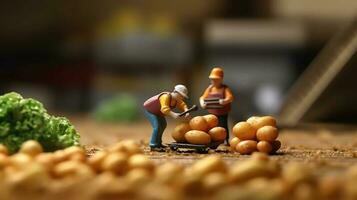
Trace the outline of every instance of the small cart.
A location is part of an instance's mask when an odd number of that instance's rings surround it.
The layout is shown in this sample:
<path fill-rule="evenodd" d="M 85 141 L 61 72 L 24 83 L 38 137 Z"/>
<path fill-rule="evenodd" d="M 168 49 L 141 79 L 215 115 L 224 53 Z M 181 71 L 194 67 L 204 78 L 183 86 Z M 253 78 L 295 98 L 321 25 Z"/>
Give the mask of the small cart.
<path fill-rule="evenodd" d="M 174 142 L 169 144 L 170 149 L 174 151 L 179 151 L 181 149 L 190 149 L 202 154 L 209 153 L 207 152 L 211 149 L 215 149 L 222 143 L 217 142 L 211 143 L 207 145 L 201 145 L 185 143 L 180 143 Z"/>

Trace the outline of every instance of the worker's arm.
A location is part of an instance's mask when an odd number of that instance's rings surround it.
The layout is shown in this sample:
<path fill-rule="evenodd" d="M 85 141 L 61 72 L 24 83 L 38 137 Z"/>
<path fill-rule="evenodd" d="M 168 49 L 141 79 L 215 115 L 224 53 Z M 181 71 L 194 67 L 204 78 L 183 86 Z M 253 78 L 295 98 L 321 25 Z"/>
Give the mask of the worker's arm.
<path fill-rule="evenodd" d="M 180 117 L 178 116 L 179 114 L 172 111 L 170 107 L 171 100 L 171 96 L 168 94 L 164 94 L 160 96 L 159 99 L 161 107 L 160 111 L 165 115 L 168 115 L 176 119 L 176 118 Z"/>
<path fill-rule="evenodd" d="M 204 99 L 208 97 L 209 92 L 210 88 L 210 85 L 204 92 L 202 96 L 201 96 L 199 100 L 200 102 L 201 107 L 205 109 L 206 105 L 204 101 Z"/>
<path fill-rule="evenodd" d="M 230 88 L 226 87 L 225 90 L 225 99 L 221 100 L 220 99 L 220 104 L 225 105 L 230 103 L 233 102 L 234 98 L 233 94 Z"/>
<path fill-rule="evenodd" d="M 185 111 L 189 109 L 188 108 L 186 104 L 183 100 L 178 100 L 177 103 L 177 108 L 181 110 L 181 111 Z"/>

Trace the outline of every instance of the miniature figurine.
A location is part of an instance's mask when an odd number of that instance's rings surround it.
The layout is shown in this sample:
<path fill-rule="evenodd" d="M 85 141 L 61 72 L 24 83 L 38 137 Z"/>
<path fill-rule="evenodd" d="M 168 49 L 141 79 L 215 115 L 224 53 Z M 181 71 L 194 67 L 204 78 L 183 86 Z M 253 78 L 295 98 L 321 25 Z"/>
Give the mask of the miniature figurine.
<path fill-rule="evenodd" d="M 219 126 L 225 128 L 227 133 L 226 140 L 227 145 L 229 145 L 229 132 L 227 118 L 228 120 L 228 114 L 231 108 L 231 104 L 234 98 L 232 92 L 228 86 L 223 83 L 224 72 L 220 67 L 216 67 L 212 69 L 209 78 L 211 81 L 211 85 L 205 90 L 203 94 L 200 98 L 200 104 L 203 109 L 207 109 L 208 112 L 217 116 L 219 121 Z"/>
<path fill-rule="evenodd" d="M 143 105 L 145 110 L 145 113 L 151 124 L 153 128 L 153 130 L 150 142 L 150 146 L 151 150 L 156 151 L 164 151 L 165 147 L 162 143 L 162 136 L 167 124 L 165 116 L 170 116 L 175 119 L 181 116 L 189 117 L 189 110 L 187 106 L 183 99 L 188 97 L 188 92 L 187 88 L 183 85 L 175 85 L 173 92 L 162 92 L 152 97 L 145 101 Z M 177 113 L 172 110 L 176 107 L 185 112 L 181 113 Z"/>

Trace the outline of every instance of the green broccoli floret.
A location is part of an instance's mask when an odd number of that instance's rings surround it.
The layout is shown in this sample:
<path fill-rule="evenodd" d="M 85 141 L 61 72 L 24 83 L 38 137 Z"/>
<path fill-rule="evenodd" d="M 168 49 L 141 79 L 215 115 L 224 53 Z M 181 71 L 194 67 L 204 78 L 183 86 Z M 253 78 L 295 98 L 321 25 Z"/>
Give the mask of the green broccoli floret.
<path fill-rule="evenodd" d="M 13 92 L 0 96 L 0 143 L 4 144 L 8 149 L 10 153 L 14 153 L 19 150 L 22 143 L 28 140 L 37 140 L 43 147 L 45 151 L 52 151 L 75 145 L 79 145 L 79 136 L 74 127 L 66 118 L 53 116 L 49 115 L 41 103 L 31 98 L 25 99 L 19 94 Z"/>

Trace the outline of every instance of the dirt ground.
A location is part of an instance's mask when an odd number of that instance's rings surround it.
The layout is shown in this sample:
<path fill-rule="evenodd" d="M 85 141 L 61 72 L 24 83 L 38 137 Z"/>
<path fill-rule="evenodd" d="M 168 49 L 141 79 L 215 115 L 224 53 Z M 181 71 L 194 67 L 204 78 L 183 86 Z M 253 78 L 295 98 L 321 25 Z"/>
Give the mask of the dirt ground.
<path fill-rule="evenodd" d="M 339 129 L 328 129 L 320 126 L 319 128 L 305 129 L 284 129 L 280 130 L 280 134 L 278 139 L 282 142 L 282 146 L 276 155 L 272 155 L 271 158 L 283 163 L 294 161 L 308 163 L 316 164 L 320 165 L 322 170 L 339 170 L 344 169 L 352 164 L 357 164 L 357 128 Z M 119 124 L 111 123 L 99 123 L 94 121 L 87 117 L 71 117 L 70 119 L 74 124 L 81 135 L 81 142 L 89 148 L 102 148 L 123 139 L 133 139 L 141 142 L 145 150 L 145 154 L 149 156 L 155 161 L 159 163 L 168 160 L 185 164 L 189 164 L 206 155 L 189 152 L 179 153 L 169 150 L 163 153 L 154 152 L 150 152 L 147 146 L 151 133 L 151 127 L 148 121 L 144 121 L 133 123 L 123 123 Z M 218 151 L 211 151 L 208 153 L 218 153 L 222 155 L 224 159 L 228 163 L 249 158 L 249 156 L 229 152 L 227 146 L 220 146 Z M 168 126 L 164 134 L 163 139 L 164 143 L 168 143 L 172 142 L 171 133 L 175 126 L 175 122 L 169 120 Z"/>
<path fill-rule="evenodd" d="M 329 129 L 323 126 L 307 129 L 280 129 L 280 134 L 278 138 L 282 144 L 281 149 L 269 158 L 262 154 L 248 155 L 242 155 L 228 151 L 229 147 L 222 145 L 216 150 L 210 150 L 208 154 L 218 154 L 222 157 L 189 152 L 179 153 L 168 149 L 162 153 L 149 151 L 148 144 L 151 134 L 151 125 L 146 121 L 131 123 L 98 123 L 87 117 L 69 117 L 81 135 L 82 144 L 86 147 L 87 152 L 83 152 L 81 148 L 70 148 L 52 153 L 37 154 L 35 163 L 30 157 L 23 154 L 18 154 L 10 158 L 10 166 L 3 165 L 2 178 L 0 182 L 0 199 L 76 199 L 106 199 L 153 199 L 158 200 L 165 199 L 245 199 L 307 199 L 345 199 L 349 200 L 357 199 L 357 129 L 344 127 Z M 158 165 L 154 165 L 144 156 L 136 154 L 136 161 L 133 155 L 119 151 L 104 153 L 104 157 L 90 157 L 95 152 L 124 139 L 130 139 L 140 142 L 145 154 Z M 171 133 L 176 125 L 173 121 L 169 121 L 163 139 L 164 143 L 172 142 Z M 133 148 L 135 153 L 140 152 L 137 145 L 129 142 Z M 53 165 L 49 158 L 58 163 Z M 3 164 L 7 157 L 3 155 Z M 128 164 L 135 165 L 128 169 Z M 206 158 L 194 162 L 203 157 Z"/>

